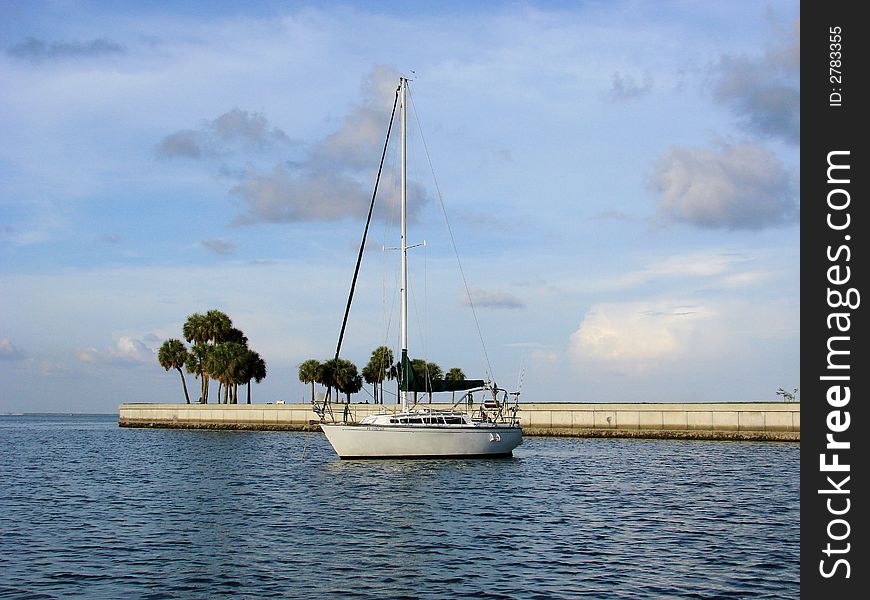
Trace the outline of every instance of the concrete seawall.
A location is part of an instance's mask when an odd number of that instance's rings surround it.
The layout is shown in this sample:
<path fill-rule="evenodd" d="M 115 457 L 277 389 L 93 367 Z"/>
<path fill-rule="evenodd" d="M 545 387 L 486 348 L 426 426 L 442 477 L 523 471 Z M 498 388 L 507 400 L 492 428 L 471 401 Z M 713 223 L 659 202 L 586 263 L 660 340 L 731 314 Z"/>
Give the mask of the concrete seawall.
<path fill-rule="evenodd" d="M 525 434 L 559 436 L 786 441 L 800 441 L 800 403 L 771 402 L 765 403 L 622 403 L 615 404 L 549 403 L 520 404 L 519 416 Z M 319 430 L 318 419 L 308 404 L 201 405 L 197 404 L 125 404 L 119 406 L 119 426 L 126 427 L 278 430 Z M 347 404 L 352 421 L 385 409 L 393 412 L 395 405 Z M 336 418 L 341 419 L 345 405 L 333 405 Z M 434 404 L 431 408 L 448 408 L 442 404 Z"/>

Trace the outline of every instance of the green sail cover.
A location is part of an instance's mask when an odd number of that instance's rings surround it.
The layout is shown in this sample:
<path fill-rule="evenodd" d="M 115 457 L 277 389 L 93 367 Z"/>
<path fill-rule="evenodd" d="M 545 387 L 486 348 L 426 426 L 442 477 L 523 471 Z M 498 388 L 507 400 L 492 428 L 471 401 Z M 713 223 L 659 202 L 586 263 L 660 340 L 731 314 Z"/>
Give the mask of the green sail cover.
<path fill-rule="evenodd" d="M 444 380 L 429 381 L 427 382 L 424 375 L 416 373 L 413 369 L 406 350 L 402 350 L 402 356 L 400 378 L 400 390 L 410 392 L 437 392 L 460 391 L 471 389 L 484 387 L 484 381 L 479 379 L 450 381 Z"/>

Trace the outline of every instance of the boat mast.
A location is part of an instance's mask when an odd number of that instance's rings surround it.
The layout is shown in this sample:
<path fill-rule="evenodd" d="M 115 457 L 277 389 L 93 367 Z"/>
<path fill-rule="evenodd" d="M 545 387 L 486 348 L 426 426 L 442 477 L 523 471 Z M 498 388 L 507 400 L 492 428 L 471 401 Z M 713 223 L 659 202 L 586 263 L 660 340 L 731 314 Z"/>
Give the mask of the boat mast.
<path fill-rule="evenodd" d="M 408 347 L 407 310 L 407 248 L 406 225 L 406 207 L 407 197 L 406 174 L 406 107 L 407 99 L 406 90 L 407 80 L 403 76 L 400 81 L 401 149 L 401 230 L 401 329 L 402 342 L 401 359 L 403 383 L 407 382 L 407 375 L 404 368 L 410 363 L 407 354 Z M 408 390 L 401 390 L 401 403 L 403 412 L 408 411 Z"/>

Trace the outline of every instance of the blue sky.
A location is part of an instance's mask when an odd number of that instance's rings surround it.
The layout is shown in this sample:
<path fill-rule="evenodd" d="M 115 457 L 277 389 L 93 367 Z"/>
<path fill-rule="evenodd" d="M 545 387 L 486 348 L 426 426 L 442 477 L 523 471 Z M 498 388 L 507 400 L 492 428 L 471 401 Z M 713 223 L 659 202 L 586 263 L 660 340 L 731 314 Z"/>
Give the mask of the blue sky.
<path fill-rule="evenodd" d="M 111 412 L 123 401 L 176 401 L 181 393 L 177 374 L 163 372 L 154 355 L 162 340 L 177 336 L 187 315 L 215 308 L 225 311 L 267 361 L 269 376 L 254 389 L 254 401 L 300 401 L 307 391 L 295 376 L 300 361 L 332 355 L 398 75 L 412 76 L 410 238 L 427 244 L 411 251 L 411 354 L 482 377 L 490 366 L 498 384 L 513 388 L 521 376 L 525 401 L 777 401 L 776 388 L 799 386 L 799 3 L 632 2 L 111 3 L 61 1 L 0 3 L 0 412 L 60 411 Z M 396 254 L 380 248 L 396 244 L 397 150 L 393 144 L 342 354 L 362 366 L 379 343 L 397 347 Z M 485 343 L 483 352 L 441 212 L 439 190 L 454 233 Z"/>

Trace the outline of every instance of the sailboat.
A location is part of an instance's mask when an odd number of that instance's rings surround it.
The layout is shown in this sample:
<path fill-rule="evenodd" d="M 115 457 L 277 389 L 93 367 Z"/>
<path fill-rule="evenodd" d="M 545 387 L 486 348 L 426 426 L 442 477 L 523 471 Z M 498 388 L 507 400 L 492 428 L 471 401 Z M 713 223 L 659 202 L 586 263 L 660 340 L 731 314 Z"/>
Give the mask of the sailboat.
<path fill-rule="evenodd" d="M 400 105 L 401 139 L 401 192 L 400 196 L 401 236 L 401 359 L 399 373 L 401 408 L 399 412 L 370 415 L 356 423 L 347 421 L 346 417 L 337 423 L 326 398 L 322 404 L 314 401 L 314 409 L 320 418 L 320 427 L 336 452 L 341 459 L 374 458 L 457 458 L 510 456 L 513 450 L 522 443 L 522 432 L 517 415 L 519 393 L 510 394 L 485 380 L 435 381 L 423 380 L 415 374 L 408 356 L 408 301 L 406 148 L 408 79 L 401 77 L 395 100 Z M 486 399 L 475 411 L 457 409 L 458 402 L 446 411 L 409 403 L 409 394 L 419 392 L 433 393 L 440 391 L 466 391 L 464 398 L 470 399 L 475 391 L 481 391 Z M 365 239 L 364 234 L 351 291 L 352 296 Z M 344 328 L 343 324 L 336 357 L 340 349 Z M 345 316 L 345 325 L 350 306 L 349 298 Z"/>

